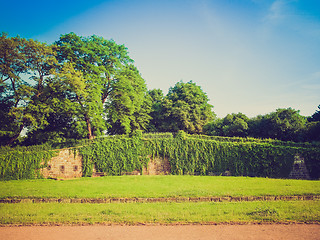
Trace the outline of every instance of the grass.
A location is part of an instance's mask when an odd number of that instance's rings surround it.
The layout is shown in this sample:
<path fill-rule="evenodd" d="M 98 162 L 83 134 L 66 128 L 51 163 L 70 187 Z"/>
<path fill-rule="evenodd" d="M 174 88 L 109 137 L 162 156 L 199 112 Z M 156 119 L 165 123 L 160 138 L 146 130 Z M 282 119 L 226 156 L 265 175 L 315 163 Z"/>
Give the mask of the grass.
<path fill-rule="evenodd" d="M 4 225 L 13 224 L 21 225 L 44 224 L 154 224 L 184 224 L 241 223 L 281 222 L 320 223 L 320 201 L 271 201 L 235 202 L 192 202 L 120 203 L 97 204 L 83 203 L 37 203 L 25 202 L 13 204 L 0 203 L 0 224 Z M 7 198 L 126 198 L 136 197 L 141 198 L 176 197 L 241 196 L 267 196 L 320 195 L 320 181 L 292 180 L 261 178 L 235 177 L 185 176 L 120 176 L 118 177 L 84 178 L 60 181 L 45 179 L 4 181 L 0 182 L 0 199 Z"/>
<path fill-rule="evenodd" d="M 286 223 L 290 222 L 311 223 L 320 223 L 320 201 L 280 201 L 278 202 L 249 202 L 227 203 L 151 203 L 101 204 L 78 204 L 48 203 L 34 204 L 30 203 L 8 204 L 0 204 L 0 224 L 21 224 L 23 225 L 36 224 L 130 224 L 183 224 L 197 223 L 202 224 L 225 223 L 267 223 Z"/>
<path fill-rule="evenodd" d="M 60 181 L 45 179 L 4 181 L 0 182 L 0 199 L 7 198 L 105 198 L 122 198 L 137 197 L 141 198 L 164 197 L 195 197 L 218 196 L 264 196 L 268 195 L 277 196 L 308 195 L 320 195 L 320 181 L 295 180 L 281 179 L 238 177 L 221 177 L 199 176 L 117 176 L 119 177 L 111 176 L 113 177 L 89 178 L 84 178 Z"/>

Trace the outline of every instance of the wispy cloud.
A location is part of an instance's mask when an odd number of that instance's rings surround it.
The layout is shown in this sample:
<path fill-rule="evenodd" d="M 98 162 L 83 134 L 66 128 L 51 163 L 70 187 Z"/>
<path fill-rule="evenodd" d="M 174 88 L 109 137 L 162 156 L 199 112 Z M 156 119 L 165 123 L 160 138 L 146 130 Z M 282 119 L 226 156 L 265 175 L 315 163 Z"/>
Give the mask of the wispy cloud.
<path fill-rule="evenodd" d="M 315 38 L 320 39 L 320 21 L 315 17 L 311 15 L 306 15 L 298 6 L 298 0 L 275 0 L 269 6 L 265 15 L 263 18 L 263 21 L 266 26 L 270 28 L 279 27 L 291 30 L 301 35 L 306 35 Z"/>
<path fill-rule="evenodd" d="M 287 15 L 285 11 L 286 7 L 287 7 L 288 1 L 281 0 L 277 0 L 273 2 L 270 7 L 267 15 L 265 19 L 265 20 L 275 22 L 277 22 L 281 20 L 285 19 L 286 15 Z"/>

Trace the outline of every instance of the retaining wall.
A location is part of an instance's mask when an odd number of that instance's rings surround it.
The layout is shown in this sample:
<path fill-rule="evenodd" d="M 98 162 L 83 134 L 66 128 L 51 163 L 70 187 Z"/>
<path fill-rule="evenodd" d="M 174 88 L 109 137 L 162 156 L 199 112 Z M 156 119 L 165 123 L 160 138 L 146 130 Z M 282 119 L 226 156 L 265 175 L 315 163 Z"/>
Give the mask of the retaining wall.
<path fill-rule="evenodd" d="M 82 158 L 79 154 L 74 155 L 74 151 L 73 151 L 69 149 L 63 149 L 58 152 L 58 155 L 49 160 L 47 164 L 47 167 L 41 170 L 41 174 L 46 178 L 77 178 L 82 177 Z"/>
<path fill-rule="evenodd" d="M 82 177 L 82 158 L 79 154 L 73 155 L 76 153 L 70 149 L 63 149 L 58 151 L 58 155 L 49 160 L 46 168 L 41 169 L 41 174 L 46 178 L 78 178 Z M 153 159 L 151 158 L 148 164 L 148 168 L 143 168 L 142 175 L 166 175 L 171 173 L 171 169 L 170 164 L 167 158 L 160 158 L 158 157 Z M 294 164 L 291 172 L 289 178 L 300 179 L 310 179 L 310 177 L 303 158 L 296 154 Z M 129 175 L 141 175 L 140 171 L 136 170 L 135 171 L 122 174 Z M 92 176 L 103 176 L 105 173 L 96 173 L 95 168 Z"/>

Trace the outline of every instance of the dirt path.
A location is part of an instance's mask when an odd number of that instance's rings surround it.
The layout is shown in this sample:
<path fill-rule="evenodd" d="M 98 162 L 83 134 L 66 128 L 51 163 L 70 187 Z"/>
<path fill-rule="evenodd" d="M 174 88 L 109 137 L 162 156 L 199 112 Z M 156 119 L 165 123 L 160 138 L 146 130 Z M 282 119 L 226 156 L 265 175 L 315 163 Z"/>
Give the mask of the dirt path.
<path fill-rule="evenodd" d="M 307 225 L 303 224 L 283 225 L 219 225 L 203 226 L 199 225 L 177 226 L 56 226 L 52 227 L 46 226 L 18 227 L 0 227 L 0 240 L 57 240 L 55 239 L 63 240 L 67 239 L 78 240 L 101 240 L 105 239 L 112 240 L 139 240 L 143 239 L 158 240 L 166 240 L 177 239 L 190 240 L 199 239 L 204 240 L 208 239 L 213 240 L 217 239 L 222 240 L 226 239 L 231 240 L 248 240 L 252 239 L 267 240 L 273 239 L 294 240 L 301 240 L 305 239 L 312 240 L 320 240 L 320 225 L 313 224 Z"/>

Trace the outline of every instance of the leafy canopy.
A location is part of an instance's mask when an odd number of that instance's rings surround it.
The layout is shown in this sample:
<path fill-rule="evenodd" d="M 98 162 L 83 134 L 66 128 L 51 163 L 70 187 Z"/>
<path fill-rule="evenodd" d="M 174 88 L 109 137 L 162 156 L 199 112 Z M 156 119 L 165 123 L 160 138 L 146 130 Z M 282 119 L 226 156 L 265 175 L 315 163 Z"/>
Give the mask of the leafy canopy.
<path fill-rule="evenodd" d="M 163 105 L 164 121 L 161 127 L 161 130 L 168 131 L 174 131 L 183 130 L 189 133 L 201 133 L 203 130 L 203 126 L 214 118 L 214 114 L 212 110 L 213 106 L 208 103 L 209 100 L 205 92 L 200 88 L 202 87 L 196 85 L 193 81 L 187 82 L 189 83 L 178 82 L 174 87 L 170 88 L 168 93 L 163 101 Z"/>

